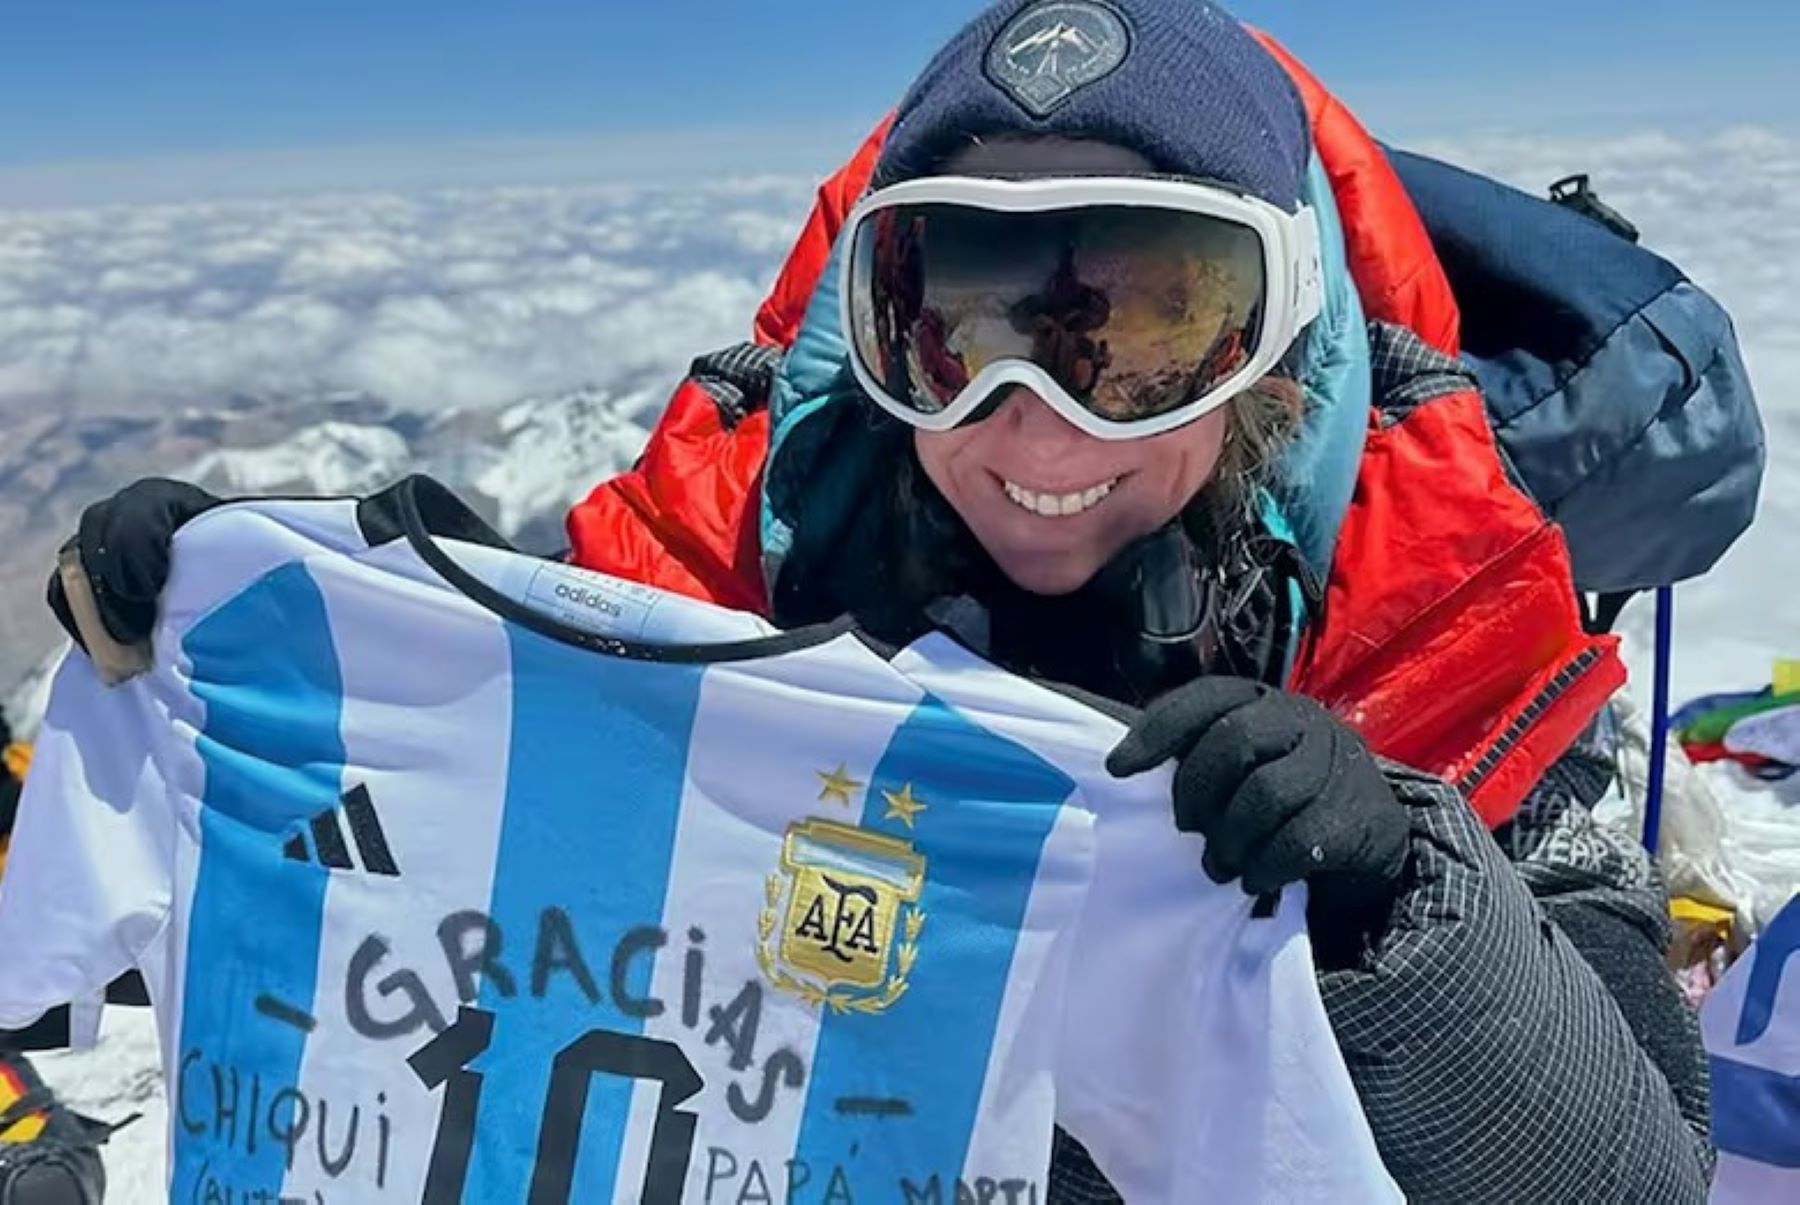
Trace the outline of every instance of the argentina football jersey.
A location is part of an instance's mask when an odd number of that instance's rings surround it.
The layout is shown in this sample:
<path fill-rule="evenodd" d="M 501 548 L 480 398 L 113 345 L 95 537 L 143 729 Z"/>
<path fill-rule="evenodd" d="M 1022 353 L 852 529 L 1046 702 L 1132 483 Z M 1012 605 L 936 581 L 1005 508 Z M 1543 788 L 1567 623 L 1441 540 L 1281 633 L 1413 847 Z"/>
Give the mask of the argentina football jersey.
<path fill-rule="evenodd" d="M 0 1023 L 17 1024 L 136 965 L 153 988 L 170 1102 L 171 1201 L 1042 1201 L 1054 1123 L 1071 1119 L 1121 1187 L 1163 1190 L 1191 1174 L 1165 1154 L 1196 1090 L 1165 1072 L 1137 1087 L 1149 1035 L 1070 1054 L 1082 1028 L 1168 1023 L 1197 983 L 1120 990 L 1121 954 L 1194 935 L 1151 908 L 1151 932 L 1120 941 L 1086 913 L 1118 816 L 1159 817 L 1130 831 L 1169 845 L 1166 774 L 1112 783 L 1097 768 L 1117 725 L 1067 700 L 997 687 L 1006 676 L 924 648 L 893 657 L 844 624 L 798 631 L 512 552 L 440 486 L 417 477 L 369 500 L 239 502 L 209 513 L 179 533 L 149 674 L 107 689 L 78 654 L 61 669 L 16 840 L 32 851 L 0 888 L 0 944 L 20 952 L 0 989 Z M 1241 894 L 1209 896 L 1236 964 L 1265 979 L 1306 952 L 1294 902 L 1256 922 Z M 1354 1102 L 1337 1135 L 1300 1141 L 1334 1157 L 1338 1184 L 1386 1185 Z M 1302 993 L 1278 993 L 1327 1043 L 1308 1075 L 1349 1094 L 1304 964 Z M 1217 1055 L 1269 1020 L 1257 1005 L 1199 1045 Z M 1223 1128 L 1214 1144 L 1181 1148 L 1225 1167 Z M 1261 1125 L 1235 1130 L 1234 1145 L 1266 1143 Z"/>
<path fill-rule="evenodd" d="M 1719 1154 L 1710 1200 L 1719 1205 L 1791 1200 L 1800 1195 L 1800 970 L 1800 896 L 1777 913 L 1703 1003 L 1700 1017 L 1712 1085 L 1711 1139 Z"/>

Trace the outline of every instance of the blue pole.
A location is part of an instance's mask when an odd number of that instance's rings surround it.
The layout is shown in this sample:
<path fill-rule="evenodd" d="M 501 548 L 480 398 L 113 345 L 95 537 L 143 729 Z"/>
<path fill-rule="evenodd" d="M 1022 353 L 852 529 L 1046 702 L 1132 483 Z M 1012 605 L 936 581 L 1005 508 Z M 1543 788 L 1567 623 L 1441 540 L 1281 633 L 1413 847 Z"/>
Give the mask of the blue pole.
<path fill-rule="evenodd" d="M 1674 603 L 1672 586 L 1658 588 L 1655 597 L 1655 632 L 1653 674 L 1653 710 L 1643 840 L 1645 847 L 1653 856 L 1658 851 L 1665 782 L 1665 763 L 1668 743 L 1670 710 L 1669 689 Z"/>

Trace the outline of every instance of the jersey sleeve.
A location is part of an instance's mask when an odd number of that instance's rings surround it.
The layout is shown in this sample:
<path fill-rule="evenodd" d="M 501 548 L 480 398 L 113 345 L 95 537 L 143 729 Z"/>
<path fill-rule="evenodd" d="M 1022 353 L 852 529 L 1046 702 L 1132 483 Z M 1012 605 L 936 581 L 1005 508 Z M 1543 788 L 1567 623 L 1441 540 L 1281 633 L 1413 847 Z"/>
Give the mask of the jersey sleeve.
<path fill-rule="evenodd" d="M 136 965 L 164 923 L 172 900 L 176 820 L 156 755 L 155 734 L 169 729 L 156 704 L 153 680 L 140 679 L 112 689 L 102 685 L 90 661 L 72 652 L 58 671 L 0 880 L 0 1028 L 22 1028 L 56 1005 L 98 998 L 109 982 Z"/>
<path fill-rule="evenodd" d="M 895 667 L 940 698 L 979 713 L 984 722 L 1033 746 L 1078 784 L 1074 802 L 1095 816 L 1095 868 L 1072 939 L 1056 1070 L 1057 1120 L 1126 1201 L 1394 1201 L 1400 1196 L 1381 1161 L 1324 1011 L 1307 938 L 1303 889 L 1284 890 L 1272 909 L 1257 904 L 1236 885 L 1216 885 L 1202 872 L 1203 838 L 1175 832 L 1171 808 L 1172 771 L 1167 765 L 1122 781 L 1105 771 L 1105 757 L 1127 728 L 1089 703 L 1010 675 L 934 635 L 895 656 Z"/>

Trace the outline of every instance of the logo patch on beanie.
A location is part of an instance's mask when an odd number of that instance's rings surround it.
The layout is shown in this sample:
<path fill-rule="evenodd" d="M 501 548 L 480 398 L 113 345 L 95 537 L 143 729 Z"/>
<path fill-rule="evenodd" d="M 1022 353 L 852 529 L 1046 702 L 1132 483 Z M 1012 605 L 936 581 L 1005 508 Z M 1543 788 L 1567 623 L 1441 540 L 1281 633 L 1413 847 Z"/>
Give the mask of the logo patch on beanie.
<path fill-rule="evenodd" d="M 1130 48 L 1130 34 L 1123 18 L 1114 9 L 1092 0 L 1049 0 L 1023 8 L 998 34 L 988 49 L 986 67 L 991 79 L 1034 116 L 1043 118 L 1081 89 L 1108 76 L 1124 63 Z"/>

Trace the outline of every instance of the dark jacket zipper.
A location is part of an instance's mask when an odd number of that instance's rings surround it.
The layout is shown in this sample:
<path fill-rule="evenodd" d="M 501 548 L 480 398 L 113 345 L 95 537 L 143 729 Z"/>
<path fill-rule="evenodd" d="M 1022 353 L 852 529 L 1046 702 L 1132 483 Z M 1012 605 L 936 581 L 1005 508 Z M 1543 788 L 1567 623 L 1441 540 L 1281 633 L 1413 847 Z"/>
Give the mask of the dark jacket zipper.
<path fill-rule="evenodd" d="M 1596 647 L 1589 647 L 1559 671 L 1511 722 L 1475 765 L 1455 785 L 1465 797 L 1473 795 L 1506 757 L 1527 735 L 1546 711 L 1602 659 L 1604 651 Z"/>

